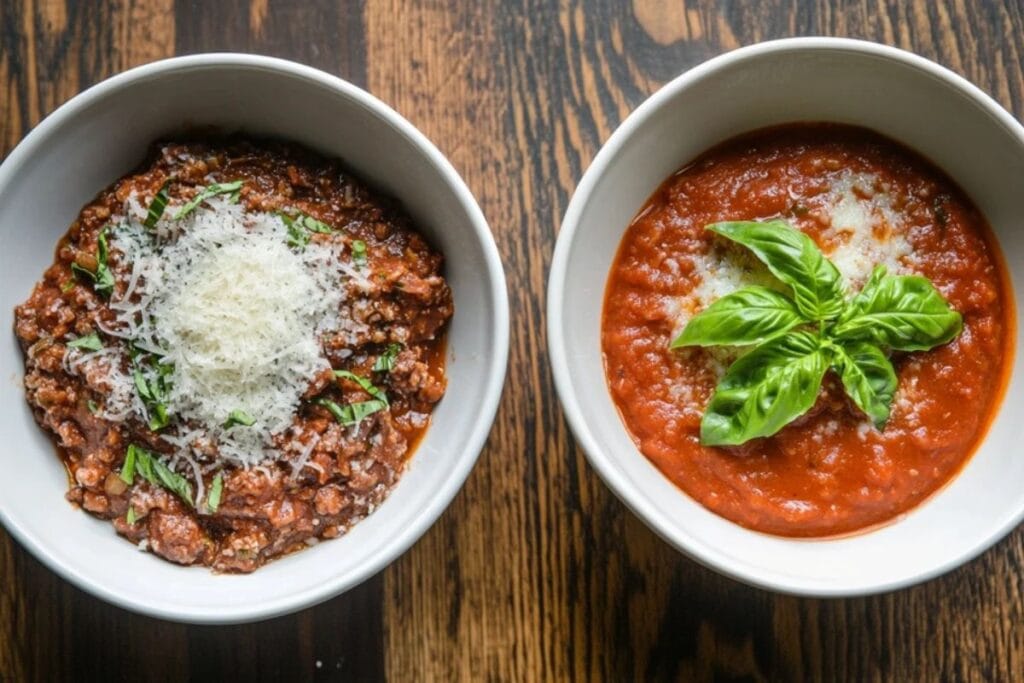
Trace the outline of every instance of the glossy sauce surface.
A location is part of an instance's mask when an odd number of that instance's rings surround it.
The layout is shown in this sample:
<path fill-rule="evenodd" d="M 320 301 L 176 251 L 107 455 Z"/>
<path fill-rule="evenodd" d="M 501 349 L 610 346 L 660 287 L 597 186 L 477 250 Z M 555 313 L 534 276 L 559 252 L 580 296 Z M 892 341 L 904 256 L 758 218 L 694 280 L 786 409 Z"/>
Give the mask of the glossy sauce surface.
<path fill-rule="evenodd" d="M 608 280 L 602 325 L 602 342 L 609 388 L 624 422 L 639 448 L 670 480 L 710 510 L 748 528 L 786 536 L 826 536 L 858 530 L 890 520 L 920 503 L 954 476 L 976 448 L 1001 398 L 1014 324 L 1009 283 L 987 222 L 965 194 L 936 167 L 896 143 L 864 129 L 824 124 L 799 124 L 755 132 L 714 148 L 672 177 L 652 196 L 626 231 Z M 669 344 L 682 327 L 680 305 L 700 287 L 709 262 L 729 249 L 703 227 L 716 221 L 782 218 L 813 237 L 827 255 L 838 256 L 850 234 L 835 224 L 858 210 L 873 211 L 873 234 L 882 241 L 897 237 L 904 250 L 893 257 L 902 272 L 927 276 L 964 319 L 963 333 L 950 344 L 925 352 L 892 356 L 900 382 L 890 420 L 881 433 L 847 399 L 831 371 L 813 409 L 775 435 L 733 448 L 703 447 L 698 438 L 700 419 L 722 372 L 734 355 L 697 348 L 670 351 Z M 848 282 L 854 292 L 863 282 Z"/>

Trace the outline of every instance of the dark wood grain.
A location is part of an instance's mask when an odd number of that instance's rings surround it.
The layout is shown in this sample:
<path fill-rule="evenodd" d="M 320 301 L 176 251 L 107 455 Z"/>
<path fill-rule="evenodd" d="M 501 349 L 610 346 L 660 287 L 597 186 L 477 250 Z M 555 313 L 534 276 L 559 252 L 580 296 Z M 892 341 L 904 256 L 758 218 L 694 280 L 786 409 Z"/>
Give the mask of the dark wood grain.
<path fill-rule="evenodd" d="M 3 680 L 280 678 L 438 680 L 1011 680 L 1024 676 L 1024 590 L 1018 569 L 1024 559 L 1024 532 L 1016 532 L 972 564 L 922 586 L 888 595 L 852 600 L 810 600 L 770 594 L 725 579 L 684 558 L 654 536 L 604 488 L 571 438 L 557 404 L 545 353 L 544 286 L 559 221 L 576 183 L 602 142 L 629 111 L 667 80 L 706 58 L 738 46 L 776 37 L 821 34 L 865 38 L 914 50 L 969 77 L 1019 117 L 1024 111 L 1020 39 L 1024 31 L 1024 7 L 1018 2 L 874 0 L 822 3 L 615 0 L 473 2 L 224 0 L 216 3 L 163 0 L 4 0 L 0 5 L 0 142 L 5 155 L 40 118 L 81 89 L 126 67 L 172 54 L 219 50 L 259 51 L 302 61 L 363 85 L 410 119 L 448 155 L 478 198 L 498 241 L 508 275 L 513 331 L 507 387 L 491 438 L 466 486 L 435 527 L 397 563 L 361 587 L 311 610 L 259 624 L 231 627 L 189 627 L 132 615 L 100 602 L 58 579 L 5 535 L 0 536 L 0 673 Z"/>

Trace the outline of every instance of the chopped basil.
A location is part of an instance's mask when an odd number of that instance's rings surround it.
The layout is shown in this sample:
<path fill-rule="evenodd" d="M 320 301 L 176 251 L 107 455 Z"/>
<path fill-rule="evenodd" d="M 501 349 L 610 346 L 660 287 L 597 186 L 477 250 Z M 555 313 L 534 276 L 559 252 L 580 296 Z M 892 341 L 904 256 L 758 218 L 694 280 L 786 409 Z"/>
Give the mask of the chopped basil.
<path fill-rule="evenodd" d="M 215 183 L 203 188 L 173 216 L 174 220 L 181 220 L 208 199 L 220 194 L 231 194 L 230 200 L 234 203 L 237 203 L 243 183 L 241 180 L 225 183 Z"/>
<path fill-rule="evenodd" d="M 72 290 L 75 286 L 75 282 L 73 278 L 63 283 L 60 288 L 62 293 L 66 293 Z"/>
<path fill-rule="evenodd" d="M 962 331 L 962 319 L 926 277 L 889 275 L 884 266 L 877 266 L 860 292 L 847 301 L 840 273 L 810 238 L 779 219 L 765 222 L 737 222 L 712 224 L 706 228 L 749 248 L 791 292 L 792 297 L 761 287 L 747 287 L 723 297 L 691 319 L 671 346 L 756 346 L 730 366 L 717 386 L 701 422 L 700 439 L 704 446 L 736 445 L 774 434 L 811 408 L 817 400 L 824 373 L 830 369 L 839 375 L 846 393 L 879 430 L 888 420 L 898 380 L 886 353 L 893 350 L 908 352 L 927 350 L 953 340 Z"/>
<path fill-rule="evenodd" d="M 361 268 L 365 267 L 367 260 L 367 248 L 365 243 L 361 240 L 354 240 L 351 245 L 353 263 L 358 267 Z"/>
<path fill-rule="evenodd" d="M 388 401 L 385 392 L 375 386 L 367 379 L 346 370 L 334 370 L 335 377 L 350 380 L 356 383 L 365 391 L 373 397 L 387 405 Z"/>
<path fill-rule="evenodd" d="M 156 373 L 151 379 L 147 379 L 138 360 L 140 351 L 132 345 L 133 379 L 137 392 L 142 399 L 149 413 L 150 418 L 149 427 L 152 431 L 157 431 L 167 426 L 170 420 L 167 404 L 170 390 L 170 376 L 173 371 L 173 366 L 157 360 L 155 366 Z"/>
<path fill-rule="evenodd" d="M 288 232 L 287 244 L 303 249 L 310 240 L 310 233 L 332 234 L 334 230 L 328 225 L 302 212 L 298 212 L 293 215 L 283 212 L 278 212 L 277 216 L 284 222 Z"/>
<path fill-rule="evenodd" d="M 378 357 L 371 369 L 376 372 L 389 372 L 393 369 L 397 356 L 402 348 L 401 344 L 395 343 L 391 343 L 387 347 L 382 355 Z"/>
<path fill-rule="evenodd" d="M 247 426 L 252 426 L 256 420 L 250 415 L 244 411 L 239 409 L 236 409 L 231 412 L 222 427 L 226 429 L 236 425 Z"/>
<path fill-rule="evenodd" d="M 137 518 L 136 513 L 134 507 L 130 505 L 127 512 L 126 517 L 126 523 L 130 525 L 135 525 Z"/>
<path fill-rule="evenodd" d="M 120 478 L 127 484 L 131 485 L 133 483 L 136 469 L 136 460 L 137 448 L 133 445 L 129 445 L 126 454 L 126 456 L 121 468 Z"/>
<path fill-rule="evenodd" d="M 94 351 L 99 351 L 104 348 L 101 340 L 96 332 L 93 332 L 88 335 L 79 337 L 67 343 L 67 348 L 79 348 Z"/>
<path fill-rule="evenodd" d="M 173 492 L 194 508 L 191 484 L 182 476 L 174 472 L 160 459 L 158 455 L 131 443 L 128 448 L 125 460 L 121 473 L 122 480 L 129 484 L 134 483 L 134 476 L 136 472 L 145 480 L 155 486 L 159 486 Z"/>
<path fill-rule="evenodd" d="M 218 509 L 222 494 L 223 484 L 223 477 L 222 473 L 218 473 L 214 478 L 211 487 L 206 503 L 206 507 L 210 513 L 215 513 Z"/>
<path fill-rule="evenodd" d="M 92 415 L 97 415 L 99 411 L 99 408 L 95 401 L 88 399 L 87 402 L 87 408 Z"/>
<path fill-rule="evenodd" d="M 362 420 L 376 412 L 387 409 L 388 405 L 385 401 L 375 399 L 341 406 L 332 400 L 321 398 L 315 402 L 327 409 L 341 425 L 348 427 L 358 425 Z"/>
<path fill-rule="evenodd" d="M 113 275 L 108 266 L 109 251 L 106 236 L 107 227 L 103 227 L 98 235 L 97 257 L 96 255 L 97 266 L 95 271 L 91 271 L 73 262 L 71 268 L 73 274 L 91 281 L 95 292 L 108 299 L 113 291 L 115 282 Z"/>
<path fill-rule="evenodd" d="M 146 228 L 153 229 L 163 214 L 165 210 L 169 200 L 168 188 L 172 178 L 168 178 L 161 187 L 150 203 L 144 224 Z"/>

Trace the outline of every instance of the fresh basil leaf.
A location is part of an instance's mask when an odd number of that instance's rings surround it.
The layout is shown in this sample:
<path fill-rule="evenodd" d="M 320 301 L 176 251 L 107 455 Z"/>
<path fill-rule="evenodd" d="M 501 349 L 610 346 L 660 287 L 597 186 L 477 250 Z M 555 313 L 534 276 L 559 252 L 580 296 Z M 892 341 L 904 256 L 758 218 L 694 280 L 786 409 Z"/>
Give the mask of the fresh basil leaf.
<path fill-rule="evenodd" d="M 726 295 L 692 318 L 681 333 L 671 344 L 671 348 L 691 346 L 741 345 L 757 344 L 785 333 L 800 324 L 808 322 L 789 298 L 765 287 L 751 286 Z"/>
<path fill-rule="evenodd" d="M 103 343 L 96 332 L 93 332 L 88 335 L 79 337 L 67 343 L 67 348 L 80 348 L 92 351 L 99 351 L 104 348 Z"/>
<path fill-rule="evenodd" d="M 215 183 L 203 188 L 173 216 L 173 220 L 181 220 L 208 199 L 220 194 L 228 194 L 232 196 L 228 198 L 234 203 L 237 203 L 240 191 L 243 184 L 242 180 L 225 183 Z"/>
<path fill-rule="evenodd" d="M 814 320 L 830 320 L 839 316 L 844 307 L 842 278 L 838 270 L 823 254 L 811 238 L 780 220 L 762 221 L 723 222 L 707 225 L 708 229 L 750 249 L 768 268 L 774 276 L 792 288 L 797 307 L 806 316 Z"/>
<path fill-rule="evenodd" d="M 334 373 L 335 377 L 340 378 L 347 379 L 357 383 L 360 387 L 374 398 L 383 402 L 387 405 L 388 401 L 385 392 L 372 384 L 370 380 L 345 370 L 336 370 Z"/>
<path fill-rule="evenodd" d="M 91 399 L 88 399 L 86 404 L 87 408 L 92 415 L 97 415 L 99 412 L 99 407 L 95 401 Z"/>
<path fill-rule="evenodd" d="M 395 361 L 402 348 L 401 344 L 395 343 L 390 343 L 387 347 L 382 355 L 377 358 L 372 369 L 375 372 L 390 372 L 394 367 Z"/>
<path fill-rule="evenodd" d="M 135 470 L 136 466 L 137 448 L 133 445 L 129 445 L 121 469 L 120 477 L 126 484 L 130 485 L 134 482 Z"/>
<path fill-rule="evenodd" d="M 883 429 L 890 415 L 892 400 L 897 388 L 898 380 L 894 369 L 890 361 L 878 347 L 868 342 L 852 342 L 845 344 L 829 344 L 832 355 L 832 366 L 840 376 L 846 392 L 858 407 L 870 418 L 877 429 Z"/>
<path fill-rule="evenodd" d="M 300 213 L 296 216 L 295 220 L 299 225 L 309 231 L 324 234 L 329 234 L 333 233 L 333 229 L 327 224 L 312 217 L 307 214 Z"/>
<path fill-rule="evenodd" d="M 162 185 L 152 200 L 148 208 L 147 215 L 144 222 L 144 226 L 149 229 L 153 229 L 162 216 L 165 210 L 169 200 L 168 188 L 171 182 L 171 178 L 168 178 Z"/>
<path fill-rule="evenodd" d="M 107 228 L 105 227 L 99 232 L 98 239 L 97 269 L 95 275 L 95 280 L 94 289 L 104 297 L 108 299 L 113 291 L 115 282 L 113 274 L 109 269 L 108 264 L 109 250 L 106 236 Z"/>
<path fill-rule="evenodd" d="M 182 476 L 174 472 L 164 463 L 160 459 L 158 455 L 140 447 L 130 444 L 127 450 L 125 461 L 121 473 L 122 480 L 129 484 L 133 484 L 135 471 L 152 485 L 160 486 L 176 494 L 194 508 L 191 484 Z"/>
<path fill-rule="evenodd" d="M 137 520 L 137 516 L 134 507 L 130 505 L 127 512 L 125 521 L 129 525 L 134 525 Z"/>
<path fill-rule="evenodd" d="M 182 476 L 174 472 L 156 456 L 153 456 L 152 462 L 154 471 L 158 480 L 163 487 L 176 494 L 183 500 L 193 507 L 192 492 L 191 484 Z"/>
<path fill-rule="evenodd" d="M 222 427 L 226 429 L 236 425 L 245 426 L 251 426 L 255 423 L 256 419 L 244 411 L 239 409 L 232 410 Z"/>
<path fill-rule="evenodd" d="M 894 276 L 887 274 L 885 266 L 877 266 L 865 286 L 850 303 L 830 333 L 835 339 L 845 341 L 861 340 L 868 341 L 900 351 L 923 351 L 947 343 L 956 337 L 962 330 L 962 317 L 948 303 L 928 279 L 920 276 Z"/>
<path fill-rule="evenodd" d="M 295 221 L 294 217 L 279 211 L 276 215 L 280 218 L 285 225 L 288 233 L 287 242 L 290 246 L 296 247 L 303 250 L 310 240 L 310 235 L 302 226 Z"/>
<path fill-rule="evenodd" d="M 330 399 L 321 398 L 315 402 L 322 406 L 332 413 L 338 422 L 344 426 L 354 426 L 370 415 L 379 411 L 387 409 L 388 405 L 386 401 L 375 399 L 341 406 Z"/>
<path fill-rule="evenodd" d="M 67 293 L 72 290 L 75 286 L 75 282 L 73 278 L 66 281 L 61 285 L 60 289 L 62 293 Z"/>
<path fill-rule="evenodd" d="M 367 260 L 367 248 L 365 243 L 361 240 L 355 240 L 351 243 L 352 257 L 354 265 L 359 268 L 365 267 Z"/>
<path fill-rule="evenodd" d="M 95 271 L 91 271 L 75 263 L 71 264 L 72 275 L 91 281 L 96 292 L 105 298 L 109 298 L 114 289 L 115 281 L 113 275 L 108 266 L 109 251 L 106 236 L 107 226 L 99 232 L 97 239 L 98 243 L 96 260 L 97 266 Z"/>
<path fill-rule="evenodd" d="M 152 414 L 148 425 L 150 430 L 155 432 L 167 426 L 171 420 L 165 404 L 161 403 L 155 403 L 152 408 Z"/>
<path fill-rule="evenodd" d="M 770 436 L 811 408 L 817 399 L 822 379 L 828 364 L 820 339 L 814 332 L 796 330 L 762 344 L 733 363 L 719 384 L 703 417 L 700 430 L 700 442 L 706 446 L 738 445 L 755 438 Z"/>
<path fill-rule="evenodd" d="M 222 494 L 223 484 L 223 477 L 222 473 L 218 473 L 214 478 L 211 485 L 211 489 L 207 497 L 206 506 L 210 513 L 216 513 L 218 509 Z"/>

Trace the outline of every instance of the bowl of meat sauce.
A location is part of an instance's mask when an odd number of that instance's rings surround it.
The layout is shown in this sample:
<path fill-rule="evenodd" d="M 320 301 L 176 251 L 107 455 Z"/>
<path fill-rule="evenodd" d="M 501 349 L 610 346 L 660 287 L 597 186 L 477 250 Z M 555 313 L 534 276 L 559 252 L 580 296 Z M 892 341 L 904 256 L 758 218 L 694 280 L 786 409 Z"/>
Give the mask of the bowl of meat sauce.
<path fill-rule="evenodd" d="M 293 611 L 343 591 L 385 566 L 429 527 L 458 490 L 480 451 L 495 410 L 504 374 L 507 339 L 506 299 L 501 267 L 486 223 L 468 190 L 438 150 L 394 111 L 358 88 L 318 71 L 282 60 L 240 55 L 202 55 L 154 63 L 112 78 L 69 101 L 35 129 L 0 166 L 0 223 L 5 245 L 5 308 L 13 313 L 13 334 L 2 356 L 7 383 L 4 457 L 17 476 L 2 485 L 0 517 L 8 530 L 54 570 L 102 598 L 149 615 L 196 622 L 237 622 Z M 281 100 L 305 104 L 282 113 Z"/>
<path fill-rule="evenodd" d="M 969 560 L 1003 537 L 1024 516 L 1024 489 L 1013 483 L 1023 470 L 1014 450 L 1023 435 L 1013 412 L 1024 400 L 1016 350 L 1018 305 L 1012 282 L 1022 276 L 1024 245 L 1016 226 L 1023 206 L 1013 180 L 1024 170 L 1024 130 L 1006 111 L 961 77 L 910 53 L 865 42 L 834 39 L 793 39 L 752 46 L 716 58 L 676 78 L 637 109 L 602 148 L 573 197 L 559 235 L 549 283 L 549 331 L 556 384 L 570 424 L 594 467 L 624 502 L 665 539 L 700 562 L 735 578 L 774 590 L 813 595 L 853 595 L 891 590 L 935 576 Z"/>

